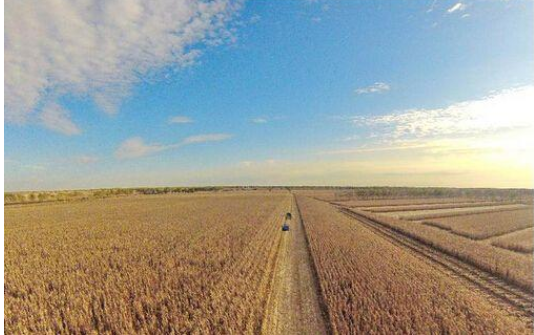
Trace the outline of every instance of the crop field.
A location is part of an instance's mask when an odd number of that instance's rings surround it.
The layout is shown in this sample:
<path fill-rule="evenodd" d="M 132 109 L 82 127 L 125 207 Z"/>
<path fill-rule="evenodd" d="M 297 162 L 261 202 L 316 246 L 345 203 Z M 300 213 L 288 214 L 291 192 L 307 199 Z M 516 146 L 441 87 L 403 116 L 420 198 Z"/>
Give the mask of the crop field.
<path fill-rule="evenodd" d="M 532 207 L 522 204 L 505 204 L 499 205 L 494 202 L 489 206 L 473 207 L 469 205 L 481 202 L 471 200 L 463 203 L 457 199 L 455 203 L 462 207 L 451 208 L 448 203 L 438 204 L 435 198 L 427 199 L 414 199 L 415 204 L 391 205 L 395 200 L 386 201 L 382 200 L 375 201 L 369 200 L 360 201 L 360 207 L 353 206 L 358 201 L 351 201 L 349 206 L 341 206 L 359 215 L 379 222 L 383 225 L 424 243 L 497 276 L 525 290 L 531 290 L 534 286 L 532 273 L 534 259 L 533 255 L 524 256 L 518 248 L 497 248 L 494 243 L 486 243 L 482 240 L 507 234 L 534 226 Z M 420 209 L 393 211 L 389 209 L 400 206 L 404 209 L 417 207 Z M 427 209 L 430 205 L 434 209 Z M 385 211 L 381 212 L 382 207 Z"/>
<path fill-rule="evenodd" d="M 533 286 L 533 280 L 532 271 L 534 270 L 532 257 L 526 258 L 515 252 L 498 248 L 461 236 L 453 234 L 445 230 L 423 224 L 418 222 L 402 220 L 398 219 L 355 210 L 355 212 L 372 219 L 378 221 L 382 224 L 422 242 L 472 264 L 498 276 L 519 286 L 526 290 L 531 290 Z"/>
<path fill-rule="evenodd" d="M 289 190 L 285 188 L 242 189 L 221 189 L 188 193 L 177 189 L 166 192 L 122 194 L 70 199 L 5 205 L 4 327 L 7 334 L 43 333 L 112 334 L 318 334 L 429 333 L 532 334 L 532 292 L 534 280 L 532 207 L 504 201 L 470 197 L 457 197 L 397 198 L 335 200 L 338 190 Z M 422 221 L 402 219 L 388 214 L 437 211 L 444 215 L 451 211 L 480 209 L 500 211 L 480 213 L 456 212 L 455 216 L 439 217 Z M 282 232 L 282 222 L 289 223 L 290 230 Z"/>
<path fill-rule="evenodd" d="M 484 239 L 525 229 L 534 226 L 534 212 L 532 208 L 518 210 L 497 212 L 498 213 L 485 213 L 432 219 L 424 222 L 426 224 L 439 227 L 448 230 L 453 233 L 474 239 Z"/>
<path fill-rule="evenodd" d="M 201 334 L 226 332 L 237 333 L 254 333 L 260 327 L 274 258 L 273 251 L 277 242 L 278 224 L 290 206 L 289 192 L 267 192 L 250 194 L 202 195 L 171 195 L 109 199 L 74 203 L 5 208 L 5 324 L 5 332 L 11 334 L 34 333 L 190 333 Z"/>
<path fill-rule="evenodd" d="M 491 244 L 495 246 L 531 255 L 534 251 L 534 227 L 521 230 L 502 236 L 496 238 L 492 240 Z"/>
<path fill-rule="evenodd" d="M 532 327 L 519 322 L 505 310 L 494 307 L 475 292 L 464 289 L 450 277 L 445 276 L 427 263 L 406 250 L 400 249 L 341 213 L 326 203 L 304 197 L 297 197 L 315 261 L 333 332 L 339 334 L 400 333 L 465 333 L 532 333 Z"/>

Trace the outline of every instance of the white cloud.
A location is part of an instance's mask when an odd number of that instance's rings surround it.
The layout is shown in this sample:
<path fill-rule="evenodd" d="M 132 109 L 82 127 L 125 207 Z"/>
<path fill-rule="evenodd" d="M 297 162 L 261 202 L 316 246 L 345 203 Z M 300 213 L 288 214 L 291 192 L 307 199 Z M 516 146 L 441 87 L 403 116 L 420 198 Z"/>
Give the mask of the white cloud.
<path fill-rule="evenodd" d="M 69 112 L 57 104 L 55 103 L 48 103 L 42 110 L 41 114 L 39 115 L 39 119 L 42 125 L 47 128 L 65 135 L 76 135 L 82 133 L 78 126 L 71 121 L 70 118 Z"/>
<path fill-rule="evenodd" d="M 460 2 L 458 2 L 447 10 L 447 13 L 451 14 L 457 11 L 462 11 L 466 9 L 466 5 Z"/>
<path fill-rule="evenodd" d="M 428 8 L 426 12 L 429 13 L 433 11 L 436 5 L 437 1 L 438 0 L 433 0 L 429 8 Z"/>
<path fill-rule="evenodd" d="M 84 165 L 92 164 L 98 162 L 99 160 L 99 158 L 95 156 L 85 155 L 80 155 L 82 156 L 75 157 L 74 160 L 77 164 Z"/>
<path fill-rule="evenodd" d="M 117 158 L 122 159 L 139 158 L 147 155 L 165 150 L 165 146 L 160 145 L 156 144 L 145 144 L 142 138 L 138 137 L 133 137 L 125 141 L 120 145 L 115 154 Z"/>
<path fill-rule="evenodd" d="M 414 109 L 401 111 L 379 116 L 353 118 L 352 122 L 366 131 L 356 145 L 318 152 L 322 155 L 329 154 L 348 156 L 356 153 L 359 159 L 377 159 L 383 157 L 404 157 L 408 161 L 418 162 L 426 159 L 435 160 L 454 168 L 454 164 L 461 161 L 470 169 L 478 164 L 478 168 L 483 170 L 498 166 L 503 169 L 519 169 L 523 175 L 517 178 L 526 177 L 525 171 L 532 171 L 534 163 L 531 153 L 534 148 L 534 114 L 534 85 L 531 85 L 493 92 L 481 98 L 465 101 L 434 109 Z"/>
<path fill-rule="evenodd" d="M 271 115 L 271 116 L 264 117 L 266 116 L 258 117 L 254 118 L 250 120 L 252 123 L 259 124 L 263 124 L 272 122 L 276 121 L 285 120 L 286 118 L 286 116 L 282 115 Z"/>
<path fill-rule="evenodd" d="M 5 121 L 21 123 L 34 120 L 33 113 L 45 100 L 54 105 L 62 95 L 92 98 L 99 107 L 108 113 L 115 113 L 122 99 L 127 96 L 133 84 L 143 80 L 156 80 L 162 69 L 170 70 L 191 64 L 199 55 L 198 44 L 216 45 L 232 39 L 231 31 L 227 27 L 229 19 L 241 7 L 241 1 L 224 0 L 204 1 L 173 0 L 153 1 L 131 0 L 55 0 L 25 1 L 7 0 L 5 4 Z M 69 134 L 78 133 L 79 129 L 68 122 L 68 114 L 63 112 L 57 120 L 59 125 L 52 124 L 54 118 L 48 118 L 46 124 L 50 129 Z"/>
<path fill-rule="evenodd" d="M 534 90 L 534 86 L 524 86 L 493 93 L 480 99 L 461 102 L 443 108 L 429 109 L 412 109 L 380 116 L 353 118 L 352 122 L 357 125 L 374 128 L 378 132 L 383 134 L 382 138 L 405 139 L 433 137 L 470 136 L 477 134 L 525 128 L 534 129 Z"/>
<path fill-rule="evenodd" d="M 254 165 L 254 162 L 252 161 L 242 161 L 237 165 L 244 167 L 250 167 Z"/>
<path fill-rule="evenodd" d="M 336 155 L 359 154 L 365 153 L 388 152 L 398 152 L 401 150 L 405 150 L 424 149 L 433 148 L 433 144 L 427 143 L 411 143 L 408 141 L 406 142 L 400 142 L 395 144 L 381 143 L 370 145 L 364 145 L 357 147 L 353 148 L 341 149 L 330 150 L 317 152 L 317 154 L 322 155 Z"/>
<path fill-rule="evenodd" d="M 229 134 L 220 133 L 216 133 L 214 134 L 206 134 L 191 136 L 186 138 L 181 142 L 183 145 L 200 143 L 213 142 L 217 142 L 226 140 L 231 138 L 233 136 Z"/>
<path fill-rule="evenodd" d="M 259 117 L 257 118 L 255 118 L 251 120 L 252 123 L 261 124 L 267 123 L 268 121 L 268 119 L 267 118 Z"/>
<path fill-rule="evenodd" d="M 380 93 L 385 92 L 390 90 L 390 85 L 386 83 L 382 82 L 377 82 L 367 87 L 357 88 L 354 92 L 359 95 L 363 94 L 376 93 Z"/>
<path fill-rule="evenodd" d="M 169 123 L 176 124 L 180 124 L 193 123 L 193 121 L 190 117 L 184 116 L 174 116 L 169 119 Z"/>
<path fill-rule="evenodd" d="M 128 139 L 121 144 L 115 152 L 115 156 L 119 159 L 127 159 L 138 158 L 160 152 L 179 148 L 187 145 L 211 142 L 218 142 L 230 139 L 233 135 L 220 133 L 216 133 L 212 134 L 204 134 L 187 137 L 180 142 L 173 144 L 166 145 L 156 144 L 146 144 L 143 139 L 139 137 L 135 137 Z"/>
<path fill-rule="evenodd" d="M 20 166 L 23 168 L 33 170 L 46 170 L 46 167 L 42 165 L 34 164 L 25 164 Z"/>
<path fill-rule="evenodd" d="M 347 136 L 340 140 L 342 142 L 352 142 L 354 141 L 362 139 L 360 135 L 350 135 L 352 136 Z"/>
<path fill-rule="evenodd" d="M 4 164 L 18 164 L 18 161 L 13 159 L 5 158 L 4 159 Z"/>
<path fill-rule="evenodd" d="M 272 167 L 286 163 L 279 160 L 273 159 L 267 159 L 265 160 L 261 160 L 251 161 L 253 160 L 242 161 L 238 163 L 238 166 L 246 168 L 268 167 Z"/>
<path fill-rule="evenodd" d="M 13 166 L 14 168 L 30 170 L 45 170 L 46 168 L 44 164 L 29 164 L 21 162 L 16 160 L 10 159 L 4 159 L 4 164 Z"/>
<path fill-rule="evenodd" d="M 257 14 L 255 14 L 251 16 L 249 20 L 249 23 L 254 24 L 260 21 L 261 20 L 261 16 Z"/>

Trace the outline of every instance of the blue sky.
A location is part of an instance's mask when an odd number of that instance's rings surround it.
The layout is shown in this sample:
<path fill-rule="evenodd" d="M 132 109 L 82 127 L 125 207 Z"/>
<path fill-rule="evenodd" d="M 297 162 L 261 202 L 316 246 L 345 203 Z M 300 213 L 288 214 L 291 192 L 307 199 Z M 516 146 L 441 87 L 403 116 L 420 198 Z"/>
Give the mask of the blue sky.
<path fill-rule="evenodd" d="M 534 128 L 529 108 L 534 106 L 534 45 L 533 2 L 528 0 L 508 1 L 261 1 L 238 3 L 215 1 L 209 6 L 171 3 L 158 9 L 134 0 L 116 0 L 96 14 L 75 2 L 26 8 L 27 4 L 10 0 L 6 2 L 5 102 L 5 190 L 181 185 L 275 184 L 298 185 L 374 185 L 532 187 L 532 161 L 525 156 L 533 147 L 529 135 Z M 28 21 L 41 33 L 29 39 Z"/>

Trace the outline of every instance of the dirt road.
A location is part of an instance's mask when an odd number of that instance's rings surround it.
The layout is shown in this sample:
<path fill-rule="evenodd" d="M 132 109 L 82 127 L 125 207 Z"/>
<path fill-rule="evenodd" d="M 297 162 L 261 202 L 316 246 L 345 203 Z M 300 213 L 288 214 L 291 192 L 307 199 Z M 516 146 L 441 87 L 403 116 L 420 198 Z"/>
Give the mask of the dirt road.
<path fill-rule="evenodd" d="M 327 330 L 319 303 L 318 285 L 313 275 L 312 261 L 309 254 L 306 242 L 305 234 L 301 220 L 293 199 L 291 212 L 293 217 L 290 225 L 291 231 L 279 233 L 283 234 L 274 274 L 273 283 L 262 328 L 262 334 L 326 334 Z"/>

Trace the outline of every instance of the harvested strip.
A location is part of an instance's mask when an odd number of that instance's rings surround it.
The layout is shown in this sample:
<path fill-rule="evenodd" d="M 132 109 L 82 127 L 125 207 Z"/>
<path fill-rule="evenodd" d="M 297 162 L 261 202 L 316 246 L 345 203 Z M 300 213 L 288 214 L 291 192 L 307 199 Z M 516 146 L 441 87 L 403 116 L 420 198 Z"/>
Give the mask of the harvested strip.
<path fill-rule="evenodd" d="M 340 213 L 333 207 L 309 198 L 298 197 L 298 202 L 309 239 L 318 274 L 322 292 L 329 312 L 333 333 L 338 334 L 437 334 L 442 333 L 465 334 L 469 333 L 490 334 L 532 334 L 532 326 L 518 321 L 519 319 L 484 297 L 468 289 L 461 280 L 447 276 L 425 261 L 374 233 L 359 222 Z"/>
<path fill-rule="evenodd" d="M 409 205 L 432 204 L 452 203 L 481 202 L 474 199 L 464 198 L 429 198 L 417 199 L 409 198 L 407 199 L 394 199 L 372 200 L 360 200 L 340 201 L 332 202 L 335 204 L 350 208 L 357 207 L 373 207 L 386 206 Z"/>
<path fill-rule="evenodd" d="M 433 204 L 411 205 L 389 206 L 372 207 L 362 208 L 360 209 L 372 212 L 383 212 L 381 213 L 389 212 L 412 211 L 422 210 L 441 209 L 461 208 L 470 207 L 493 206 L 498 205 L 502 205 L 505 203 L 491 202 L 470 202 L 466 203 L 455 203 Z"/>
<path fill-rule="evenodd" d="M 499 237 L 495 239 L 491 242 L 492 245 L 503 248 L 523 253 L 530 253 L 534 252 L 534 228 L 530 228 L 522 230 L 516 232 Z"/>
<path fill-rule="evenodd" d="M 521 288 L 526 291 L 531 291 L 534 286 L 532 274 L 534 270 L 532 259 L 511 251 L 499 248 L 449 233 L 449 232 L 415 222 L 400 220 L 396 218 L 383 215 L 379 215 L 355 209 L 352 209 L 352 211 L 368 218 L 378 221 L 394 230 L 407 235 L 419 241 L 486 271 L 500 277 L 508 282 L 513 284 Z"/>
<path fill-rule="evenodd" d="M 454 217 L 432 219 L 429 221 L 425 221 L 425 224 L 436 226 L 444 229 L 449 230 L 453 233 L 473 239 L 482 239 L 505 234 L 534 226 L 534 213 L 532 208 L 527 209 L 510 211 L 503 212 L 477 214 Z"/>
<path fill-rule="evenodd" d="M 401 211 L 385 213 L 384 215 L 395 217 L 402 219 L 411 220 L 422 220 L 426 219 L 448 217 L 481 213 L 494 212 L 507 211 L 530 208 L 529 206 L 521 204 L 510 204 L 512 205 L 490 206 L 474 207 L 468 208 L 446 209 L 440 209 L 416 211 L 409 212 Z"/>

